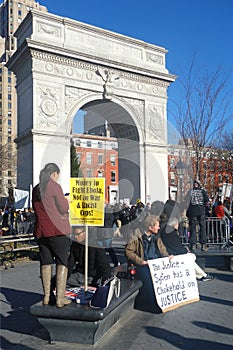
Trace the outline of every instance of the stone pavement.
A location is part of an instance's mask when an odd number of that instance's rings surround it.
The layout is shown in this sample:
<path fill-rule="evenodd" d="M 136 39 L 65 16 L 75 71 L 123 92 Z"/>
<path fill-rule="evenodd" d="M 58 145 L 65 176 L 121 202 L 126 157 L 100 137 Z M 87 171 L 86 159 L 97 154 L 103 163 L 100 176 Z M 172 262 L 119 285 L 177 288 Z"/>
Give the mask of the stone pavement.
<path fill-rule="evenodd" d="M 220 264 L 217 260 L 209 265 L 206 270 L 214 275 L 214 281 L 198 282 L 200 298 L 199 302 L 189 304 L 163 314 L 154 314 L 137 310 L 132 310 L 119 322 L 114 326 L 106 336 L 95 345 L 85 345 L 66 343 L 49 343 L 47 331 L 41 327 L 36 318 L 29 314 L 29 306 L 42 299 L 42 289 L 39 274 L 39 261 L 34 261 L 17 263 L 15 267 L 7 270 L 1 270 L 1 350 L 34 350 L 38 349 L 53 350 L 135 350 L 168 350 L 172 349 L 203 350 L 209 349 L 214 350 L 229 350 L 233 348 L 233 273 L 229 271 L 224 271 Z"/>

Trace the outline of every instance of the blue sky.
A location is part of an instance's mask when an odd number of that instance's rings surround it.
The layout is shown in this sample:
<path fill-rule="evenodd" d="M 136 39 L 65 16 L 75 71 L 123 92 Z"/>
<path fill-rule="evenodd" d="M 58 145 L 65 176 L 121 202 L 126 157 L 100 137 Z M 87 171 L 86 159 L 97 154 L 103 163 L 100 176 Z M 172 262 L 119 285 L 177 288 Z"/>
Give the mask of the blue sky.
<path fill-rule="evenodd" d="M 39 0 L 39 3 L 46 6 L 49 12 L 56 14 L 63 17 L 67 17 L 148 42 L 163 47 L 168 50 L 166 57 L 166 66 L 170 73 L 180 76 L 179 75 L 184 66 L 188 66 L 194 54 L 197 54 L 197 64 L 206 67 L 209 72 L 215 71 L 219 66 L 223 67 L 224 72 L 229 76 L 227 87 L 229 89 L 233 88 L 233 9 L 233 0 L 120 0 L 68 0 L 64 1 L 46 0 Z M 179 77 L 177 81 L 170 86 L 168 92 L 169 97 L 168 108 L 168 113 L 172 105 L 171 101 L 179 99 Z M 230 108 L 229 113 L 233 111 L 233 100 Z M 232 119 L 229 126 L 233 127 Z"/>

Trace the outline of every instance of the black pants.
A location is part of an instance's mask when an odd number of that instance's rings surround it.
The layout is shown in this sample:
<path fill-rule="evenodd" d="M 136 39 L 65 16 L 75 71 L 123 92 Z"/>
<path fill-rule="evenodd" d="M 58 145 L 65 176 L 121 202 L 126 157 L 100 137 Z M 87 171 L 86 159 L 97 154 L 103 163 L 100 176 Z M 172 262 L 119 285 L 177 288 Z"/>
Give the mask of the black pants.
<path fill-rule="evenodd" d="M 63 265 L 67 267 L 68 265 L 68 259 L 71 242 L 69 236 L 63 235 L 59 236 L 47 237 L 43 237 L 39 239 L 38 238 L 38 242 L 40 253 L 40 259 L 41 265 L 46 265 L 53 264 L 54 262 L 58 265 Z"/>
<path fill-rule="evenodd" d="M 208 243 L 207 242 L 206 233 L 206 216 L 204 215 L 198 215 L 189 218 L 190 232 L 189 243 L 192 244 L 196 244 L 197 242 L 197 224 L 199 224 L 199 243 L 204 244 Z"/>

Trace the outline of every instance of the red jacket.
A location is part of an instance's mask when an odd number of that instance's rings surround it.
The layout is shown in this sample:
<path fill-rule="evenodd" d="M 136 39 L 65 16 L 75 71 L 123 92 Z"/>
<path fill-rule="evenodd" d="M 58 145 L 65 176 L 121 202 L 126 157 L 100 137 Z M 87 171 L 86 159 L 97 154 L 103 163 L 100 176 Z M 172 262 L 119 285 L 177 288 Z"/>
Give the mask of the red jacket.
<path fill-rule="evenodd" d="M 224 206 L 222 204 L 220 205 L 216 205 L 214 208 L 214 210 L 216 217 L 220 218 L 224 218 L 225 214 L 224 210 Z"/>
<path fill-rule="evenodd" d="M 66 235 L 71 233 L 71 228 L 69 222 L 69 205 L 67 200 L 65 198 L 61 186 L 57 183 L 51 180 L 47 184 L 46 190 L 43 197 L 41 201 L 38 201 L 38 196 L 35 194 L 38 193 L 38 185 L 33 189 L 32 198 L 32 203 L 36 218 L 35 226 L 34 230 L 34 234 L 37 238 L 46 237 L 57 236 L 65 234 Z"/>

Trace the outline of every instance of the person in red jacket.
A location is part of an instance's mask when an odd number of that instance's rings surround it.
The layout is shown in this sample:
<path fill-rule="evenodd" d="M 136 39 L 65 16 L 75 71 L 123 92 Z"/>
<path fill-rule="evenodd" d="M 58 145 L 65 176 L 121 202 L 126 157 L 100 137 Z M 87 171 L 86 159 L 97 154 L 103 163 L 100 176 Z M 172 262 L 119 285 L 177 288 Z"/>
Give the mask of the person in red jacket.
<path fill-rule="evenodd" d="M 230 220 L 230 212 L 228 210 L 224 205 L 221 200 L 218 200 L 217 204 L 218 205 L 214 206 L 214 212 L 216 216 L 216 217 L 221 218 L 228 217 Z"/>
<path fill-rule="evenodd" d="M 34 234 L 38 241 L 40 256 L 41 275 L 44 294 L 43 305 L 47 305 L 51 302 L 50 297 L 52 270 L 54 260 L 56 264 L 56 307 L 62 307 L 69 304 L 72 301 L 65 298 L 65 293 L 67 274 L 68 259 L 70 247 L 70 237 L 71 229 L 68 216 L 69 204 L 63 193 L 61 186 L 57 183 L 60 171 L 59 167 L 53 163 L 47 163 L 40 173 L 39 182 L 33 189 L 32 196 L 32 203 L 35 214 L 35 221 Z"/>

